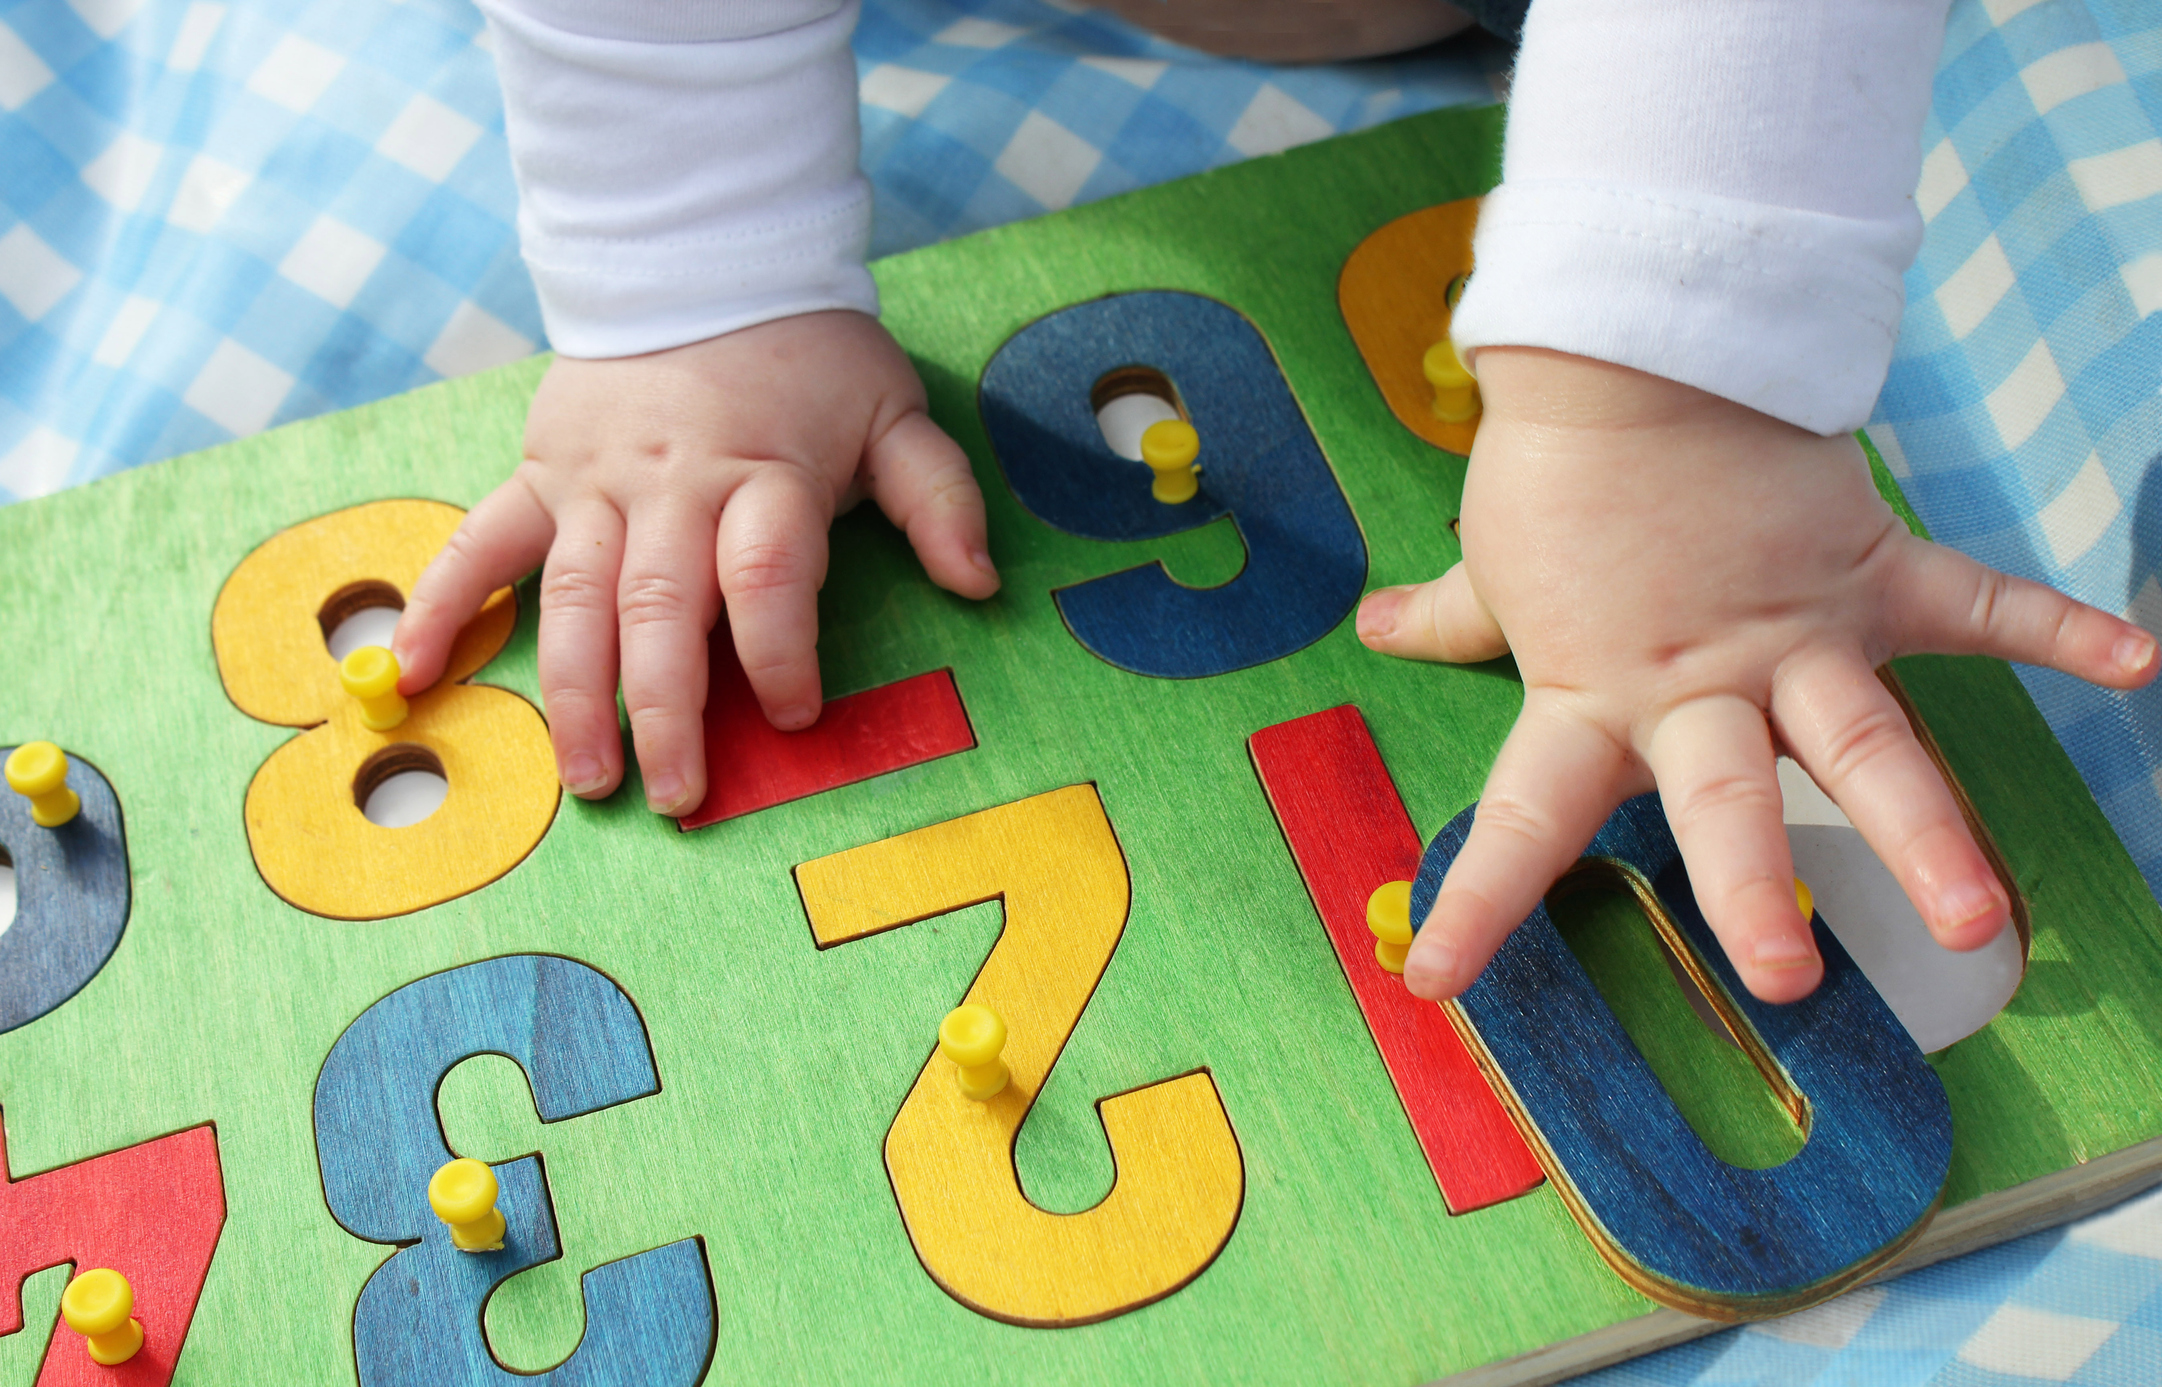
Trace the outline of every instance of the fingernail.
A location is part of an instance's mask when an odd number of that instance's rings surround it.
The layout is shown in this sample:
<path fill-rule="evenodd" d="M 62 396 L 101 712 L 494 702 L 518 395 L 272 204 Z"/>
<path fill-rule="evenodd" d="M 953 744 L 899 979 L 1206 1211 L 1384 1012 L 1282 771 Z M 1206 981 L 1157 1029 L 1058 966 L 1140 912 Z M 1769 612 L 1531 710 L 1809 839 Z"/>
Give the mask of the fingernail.
<path fill-rule="evenodd" d="M 995 576 L 996 570 L 992 560 L 987 551 L 982 549 L 975 549 L 969 555 L 970 562 L 980 571 Z"/>
<path fill-rule="evenodd" d="M 1998 885 L 1993 881 L 1968 880 L 1951 885 L 1937 895 L 1936 906 L 1940 929 L 1952 933 L 2009 911 L 2008 903 Z"/>
<path fill-rule="evenodd" d="M 2113 654 L 2117 666 L 2125 673 L 2136 673 L 2146 668 L 2155 655 L 2156 643 L 2152 636 L 2143 633 L 2122 637 L 2116 644 Z"/>
<path fill-rule="evenodd" d="M 1778 933 L 1761 937 L 1755 942 L 1752 958 L 1757 967 L 1767 969 L 1783 969 L 1807 965 L 1813 960 L 1815 953 L 1813 943 L 1806 937 L 1794 934 Z"/>
<path fill-rule="evenodd" d="M 810 705 L 794 705 L 775 712 L 771 720 L 773 726 L 781 730 L 788 731 L 800 730 L 814 723 L 818 714 L 818 708 Z"/>
<path fill-rule="evenodd" d="M 648 777 L 645 784 L 646 795 L 649 806 L 654 812 L 665 815 L 672 815 L 687 807 L 681 803 L 685 794 L 685 783 L 682 777 L 671 771 L 662 771 Z"/>
<path fill-rule="evenodd" d="M 1415 942 L 1407 958 L 1404 977 L 1407 988 L 1422 998 L 1437 999 L 1453 995 L 1458 991 L 1457 981 L 1458 953 L 1451 943 L 1437 935 L 1429 939 L 1423 936 Z"/>
<path fill-rule="evenodd" d="M 606 780 L 605 772 L 597 758 L 590 753 L 581 752 L 573 754 L 560 765 L 559 777 L 566 788 L 574 795 L 583 796 L 595 793 L 604 787 Z"/>
<path fill-rule="evenodd" d="M 1407 595 L 1413 588 L 1408 585 L 1381 588 L 1369 593 L 1360 605 L 1356 620 L 1356 634 L 1363 640 L 1385 635 L 1394 630 L 1398 613 Z"/>

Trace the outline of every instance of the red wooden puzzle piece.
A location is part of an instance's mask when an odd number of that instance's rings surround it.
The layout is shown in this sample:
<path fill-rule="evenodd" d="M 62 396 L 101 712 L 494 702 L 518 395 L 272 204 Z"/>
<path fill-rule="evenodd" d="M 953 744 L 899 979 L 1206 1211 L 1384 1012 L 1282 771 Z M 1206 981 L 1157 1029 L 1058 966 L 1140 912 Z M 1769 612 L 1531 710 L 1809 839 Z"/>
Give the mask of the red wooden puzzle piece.
<path fill-rule="evenodd" d="M 225 1204 L 214 1128 L 206 1124 L 20 1180 L 0 1183 L 0 1336 L 22 1329 L 21 1284 L 31 1274 L 57 1265 L 72 1264 L 71 1276 L 100 1266 L 118 1271 L 129 1281 L 134 1297 L 133 1316 L 145 1331 L 142 1348 L 124 1364 L 103 1367 L 92 1360 L 81 1337 L 55 1323 L 36 1387 L 165 1387 L 170 1382 L 225 1220 Z M 6 1177 L 5 1132 L 0 1132 L 0 1181 Z"/>
<path fill-rule="evenodd" d="M 1358 708 L 1345 705 L 1265 728 L 1249 738 L 1249 749 L 1267 795 L 1450 1211 L 1462 1214 L 1518 1196 L 1537 1186 L 1544 1175 L 1440 1006 L 1413 998 L 1397 977 L 1377 965 L 1364 910 L 1371 891 L 1387 882 L 1415 878 L 1422 846 Z"/>
<path fill-rule="evenodd" d="M 709 689 L 703 720 L 709 791 L 701 804 L 678 821 L 681 830 L 695 829 L 972 748 L 977 744 L 950 670 L 937 670 L 826 702 L 817 723 L 798 732 L 781 732 L 764 719 L 725 624 L 716 627 L 709 638 Z"/>

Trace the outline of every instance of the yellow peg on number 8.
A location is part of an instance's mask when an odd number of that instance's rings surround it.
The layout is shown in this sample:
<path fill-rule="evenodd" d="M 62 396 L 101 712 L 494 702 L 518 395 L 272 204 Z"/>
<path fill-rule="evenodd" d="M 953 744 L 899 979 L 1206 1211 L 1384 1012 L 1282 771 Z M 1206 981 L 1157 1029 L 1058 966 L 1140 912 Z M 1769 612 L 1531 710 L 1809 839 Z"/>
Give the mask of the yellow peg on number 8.
<path fill-rule="evenodd" d="M 307 729 L 272 752 L 249 784 L 244 809 L 248 839 L 260 873 L 273 891 L 302 910 L 335 918 L 371 919 L 403 914 L 455 898 L 495 881 L 529 855 L 552 821 L 560 795 L 546 725 L 530 703 L 508 690 L 464 683 L 504 648 L 516 620 L 510 589 L 494 594 L 456 640 L 444 674 L 434 687 L 410 697 L 402 720 L 386 717 L 385 696 L 368 681 L 351 693 L 327 641 L 343 618 L 367 607 L 400 607 L 423 569 L 454 532 L 464 512 L 436 501 L 392 500 L 357 506 L 304 522 L 271 538 L 240 562 L 221 591 L 212 616 L 213 644 L 225 690 L 242 713 L 265 722 Z M 428 772 L 448 782 L 441 805 L 417 822 L 390 828 L 370 821 L 363 808 L 386 780 L 405 772 Z"/>

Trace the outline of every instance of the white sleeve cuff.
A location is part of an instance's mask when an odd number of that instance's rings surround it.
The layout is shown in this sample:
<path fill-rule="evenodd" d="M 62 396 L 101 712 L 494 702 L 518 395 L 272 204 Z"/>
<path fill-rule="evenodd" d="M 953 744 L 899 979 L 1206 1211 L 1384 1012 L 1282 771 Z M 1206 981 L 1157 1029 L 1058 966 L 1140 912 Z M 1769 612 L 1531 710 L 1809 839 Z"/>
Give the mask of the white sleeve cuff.
<path fill-rule="evenodd" d="M 1541 347 L 1627 366 L 1700 388 L 1820 434 L 1850 431 L 1866 421 L 1888 370 L 1903 305 L 1901 272 L 1921 243 L 1921 217 L 1862 219 L 1740 201 L 1701 192 L 1670 192 L 1569 181 L 1506 183 L 1484 201 L 1475 242 L 1476 271 L 1452 324 L 1452 336 L 1467 353 L 1487 344 Z"/>
<path fill-rule="evenodd" d="M 859 170 L 855 67 L 848 47 L 860 0 L 713 7 L 716 19 L 686 27 L 689 7 L 634 7 L 613 15 L 605 33 L 569 29 L 577 13 L 549 0 L 483 0 L 496 36 L 511 151 L 520 183 L 520 236 L 553 347 L 573 357 L 617 357 L 682 345 L 773 319 L 837 307 L 876 315 L 878 296 L 864 263 L 870 231 L 870 189 Z M 625 36 L 625 19 L 648 11 L 663 37 Z M 772 32 L 754 32 L 761 22 L 790 24 Z"/>

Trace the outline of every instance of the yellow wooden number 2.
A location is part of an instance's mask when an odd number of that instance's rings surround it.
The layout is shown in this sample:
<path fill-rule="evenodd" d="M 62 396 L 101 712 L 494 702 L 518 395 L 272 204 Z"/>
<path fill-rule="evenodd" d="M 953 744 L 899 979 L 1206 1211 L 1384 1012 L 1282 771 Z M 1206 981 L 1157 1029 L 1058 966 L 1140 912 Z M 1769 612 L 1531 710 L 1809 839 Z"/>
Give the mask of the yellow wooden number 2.
<path fill-rule="evenodd" d="M 240 711 L 267 723 L 311 729 L 277 747 L 252 778 L 243 810 L 251 851 L 270 889 L 300 909 L 335 918 L 372 919 L 407 913 L 463 895 L 496 880 L 530 853 L 553 819 L 559 795 L 546 725 L 531 704 L 507 690 L 461 683 L 493 659 L 510 636 L 517 612 L 509 588 L 496 592 L 456 641 L 445 675 L 433 688 L 412 698 L 404 719 L 385 731 L 369 727 L 362 701 L 347 692 L 326 642 L 341 612 L 363 606 L 396 606 L 464 516 L 458 508 L 432 501 L 392 500 L 341 510 L 282 531 L 246 557 L 223 586 L 212 617 L 213 646 L 226 691 Z M 417 823 L 388 828 L 369 821 L 361 808 L 384 779 L 409 770 L 434 772 L 449 786 L 440 807 Z"/>
<path fill-rule="evenodd" d="M 991 1008 L 1007 1023 L 1009 1082 L 986 1102 L 963 1096 L 953 1061 L 935 1049 L 888 1132 L 884 1156 L 904 1221 L 924 1268 L 954 1297 L 981 1313 L 1021 1325 L 1084 1324 L 1132 1310 L 1178 1290 L 1206 1267 L 1231 1235 L 1243 1199 L 1243 1160 L 1213 1081 L 1205 1071 L 1192 1073 L 1105 1099 L 1099 1109 L 1117 1170 L 1112 1190 L 1097 1207 L 1062 1216 L 1040 1210 L 1022 1194 L 1012 1158 L 1016 1134 L 1120 940 L 1132 895 L 1124 858 L 1093 785 L 1078 785 L 980 812 L 805 864 L 795 873 L 818 944 L 840 943 L 1003 896 L 1005 929 L 964 1000 Z M 951 1003 L 925 1002 L 927 1037 Z"/>

